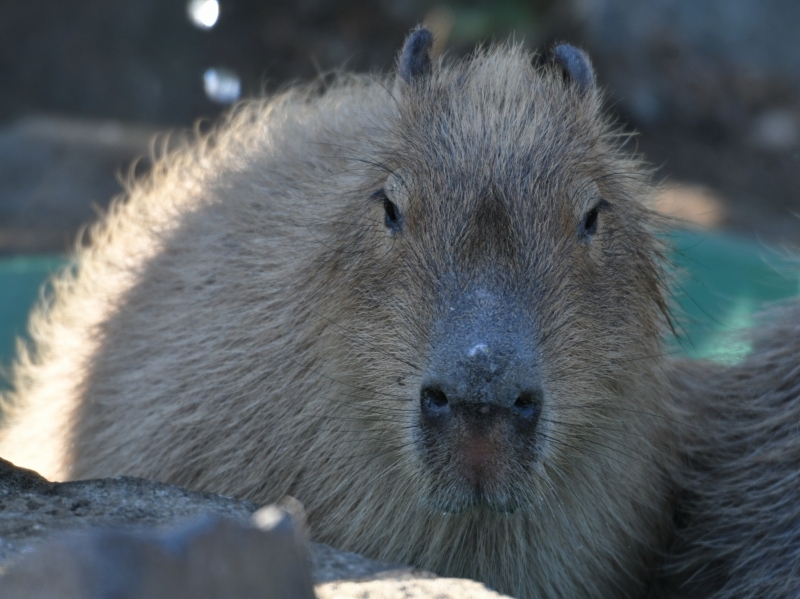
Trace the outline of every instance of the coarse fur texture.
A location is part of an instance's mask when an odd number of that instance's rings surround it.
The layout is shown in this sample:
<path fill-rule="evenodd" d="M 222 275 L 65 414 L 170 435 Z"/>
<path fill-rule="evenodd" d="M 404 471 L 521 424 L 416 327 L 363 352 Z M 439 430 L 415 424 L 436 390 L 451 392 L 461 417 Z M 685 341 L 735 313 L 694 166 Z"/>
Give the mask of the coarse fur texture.
<path fill-rule="evenodd" d="M 800 305 L 794 300 L 789 305 L 766 312 L 751 339 L 753 348 L 746 360 L 729 367 L 703 362 L 686 362 L 670 372 L 670 385 L 675 404 L 683 413 L 680 419 L 692 425 L 680 427 L 678 445 L 686 466 L 675 473 L 682 495 L 678 504 L 674 532 L 661 569 L 671 591 L 668 595 L 690 599 L 791 598 L 800 596 L 800 411 Z"/>
<path fill-rule="evenodd" d="M 655 218 L 647 207 L 652 191 L 639 163 L 628 156 L 600 109 L 600 100 L 550 63 L 534 67 L 531 55 L 515 45 L 497 45 L 460 62 L 410 69 L 406 79 L 343 77 L 328 89 L 295 89 L 275 98 L 242 104 L 209 137 L 163 158 L 95 228 L 76 255 L 76 269 L 57 279 L 51 299 L 31 317 L 32 348 L 21 348 L 12 394 L 6 396 L 0 456 L 55 479 L 136 475 L 270 503 L 290 494 L 304 502 L 314 539 L 381 559 L 415 564 L 443 575 L 475 578 L 516 597 L 636 597 L 644 594 L 669 538 L 678 419 L 689 412 L 674 390 L 692 387 L 662 355 L 667 308 Z M 420 387 L 438 342 L 432 333 L 459 301 L 508 301 L 523 322 L 536 353 L 542 392 L 535 432 L 523 438 L 502 418 L 486 436 L 457 428 L 430 441 L 420 412 Z M 462 454 L 489 446 L 494 474 L 473 488 L 464 481 Z M 711 396 L 699 383 L 691 391 L 699 401 Z M 697 559 L 691 548 L 674 554 Z"/>

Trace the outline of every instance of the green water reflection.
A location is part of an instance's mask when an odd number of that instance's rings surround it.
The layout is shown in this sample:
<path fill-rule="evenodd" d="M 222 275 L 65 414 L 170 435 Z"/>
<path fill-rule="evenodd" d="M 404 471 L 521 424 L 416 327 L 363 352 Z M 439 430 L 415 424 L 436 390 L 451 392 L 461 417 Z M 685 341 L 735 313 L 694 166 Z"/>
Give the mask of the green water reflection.
<path fill-rule="evenodd" d="M 670 342 L 692 357 L 706 357 L 723 361 L 734 361 L 747 352 L 748 347 L 735 332 L 752 325 L 754 313 L 800 293 L 800 260 L 798 256 L 791 257 L 789 253 L 745 240 L 716 233 L 680 232 L 668 236 L 673 249 L 672 259 L 677 271 L 674 278 L 672 300 L 673 311 L 679 324 L 679 338 Z"/>

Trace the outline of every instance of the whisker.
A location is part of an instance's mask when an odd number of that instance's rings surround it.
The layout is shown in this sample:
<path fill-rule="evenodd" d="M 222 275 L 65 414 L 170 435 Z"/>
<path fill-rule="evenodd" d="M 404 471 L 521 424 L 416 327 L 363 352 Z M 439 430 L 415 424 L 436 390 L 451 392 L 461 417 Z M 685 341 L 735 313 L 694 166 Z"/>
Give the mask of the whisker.
<path fill-rule="evenodd" d="M 598 442 L 575 434 L 562 431 L 568 438 L 593 444 L 613 452 L 615 452 L 632 460 L 638 461 L 643 464 L 648 464 L 650 463 L 635 456 L 626 453 L 618 449 L 613 448 Z M 611 456 L 606 455 L 599 451 L 598 453 L 609 459 L 613 459 L 623 466 L 625 463 L 616 459 Z M 628 450 L 632 451 L 632 449 L 623 445 Z"/>
<path fill-rule="evenodd" d="M 700 430 L 685 422 L 672 419 L 664 415 L 651 412 L 647 412 L 642 410 L 637 410 L 630 408 L 619 407 L 615 406 L 614 410 L 634 413 L 664 420 L 673 424 L 695 428 L 695 430 Z M 588 407 L 584 405 L 578 405 L 564 404 L 558 403 L 558 409 L 588 409 Z"/>
<path fill-rule="evenodd" d="M 598 426 L 594 424 L 590 425 L 571 423 L 561 421 L 548 418 L 540 418 L 540 421 L 556 424 L 563 426 L 572 427 L 582 429 L 589 427 L 593 430 L 597 429 L 606 431 L 615 432 L 636 436 L 649 441 L 649 438 L 642 434 L 631 431 Z M 609 437 L 610 440 L 614 438 Z"/>

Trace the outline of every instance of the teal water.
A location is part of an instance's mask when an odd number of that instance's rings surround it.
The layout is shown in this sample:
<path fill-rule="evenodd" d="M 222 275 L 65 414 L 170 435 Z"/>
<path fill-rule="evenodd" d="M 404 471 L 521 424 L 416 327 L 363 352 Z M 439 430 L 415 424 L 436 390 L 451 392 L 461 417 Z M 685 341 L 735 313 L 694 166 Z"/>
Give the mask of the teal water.
<path fill-rule="evenodd" d="M 668 241 L 675 248 L 670 260 L 675 267 L 674 282 L 672 286 L 673 312 L 679 324 L 679 338 L 670 340 L 676 351 L 695 357 L 704 357 L 733 362 L 747 351 L 747 346 L 736 338 L 735 332 L 751 324 L 755 312 L 775 302 L 800 294 L 800 258 L 791 259 L 784 253 L 753 242 L 715 233 L 681 231 L 668 235 Z M 13 359 L 16 337 L 25 334 L 27 315 L 49 277 L 67 264 L 66 258 L 58 256 L 18 257 L 0 260 L 0 366 L 6 367 Z"/>
<path fill-rule="evenodd" d="M 690 356 L 708 358 L 732 363 L 744 355 L 750 347 L 735 333 L 753 324 L 753 314 L 800 293 L 800 255 L 791 256 L 787 251 L 768 247 L 751 241 L 717 233 L 693 232 L 678 232 L 667 237 L 674 250 L 670 259 L 675 267 L 672 288 L 672 311 L 678 323 L 678 339 L 671 339 L 672 346 Z"/>
<path fill-rule="evenodd" d="M 43 286 L 49 278 L 67 264 L 66 258 L 58 256 L 23 257 L 0 259 L 0 368 L 5 369 L 14 357 L 16 339 L 25 333 L 28 313 L 41 293 Z"/>

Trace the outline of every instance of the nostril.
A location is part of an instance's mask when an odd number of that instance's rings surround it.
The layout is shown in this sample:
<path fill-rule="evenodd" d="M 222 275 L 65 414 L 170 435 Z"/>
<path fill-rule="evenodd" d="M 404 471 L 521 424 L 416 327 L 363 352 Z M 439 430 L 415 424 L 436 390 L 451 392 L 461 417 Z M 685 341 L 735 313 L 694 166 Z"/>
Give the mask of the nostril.
<path fill-rule="evenodd" d="M 449 402 L 446 394 L 438 386 L 424 386 L 421 391 L 421 409 L 424 415 L 431 417 L 438 417 L 446 415 L 450 410 Z"/>
<path fill-rule="evenodd" d="M 533 419 L 538 413 L 541 402 L 539 393 L 526 391 L 519 394 L 513 405 L 513 409 L 517 416 L 526 419 Z"/>

